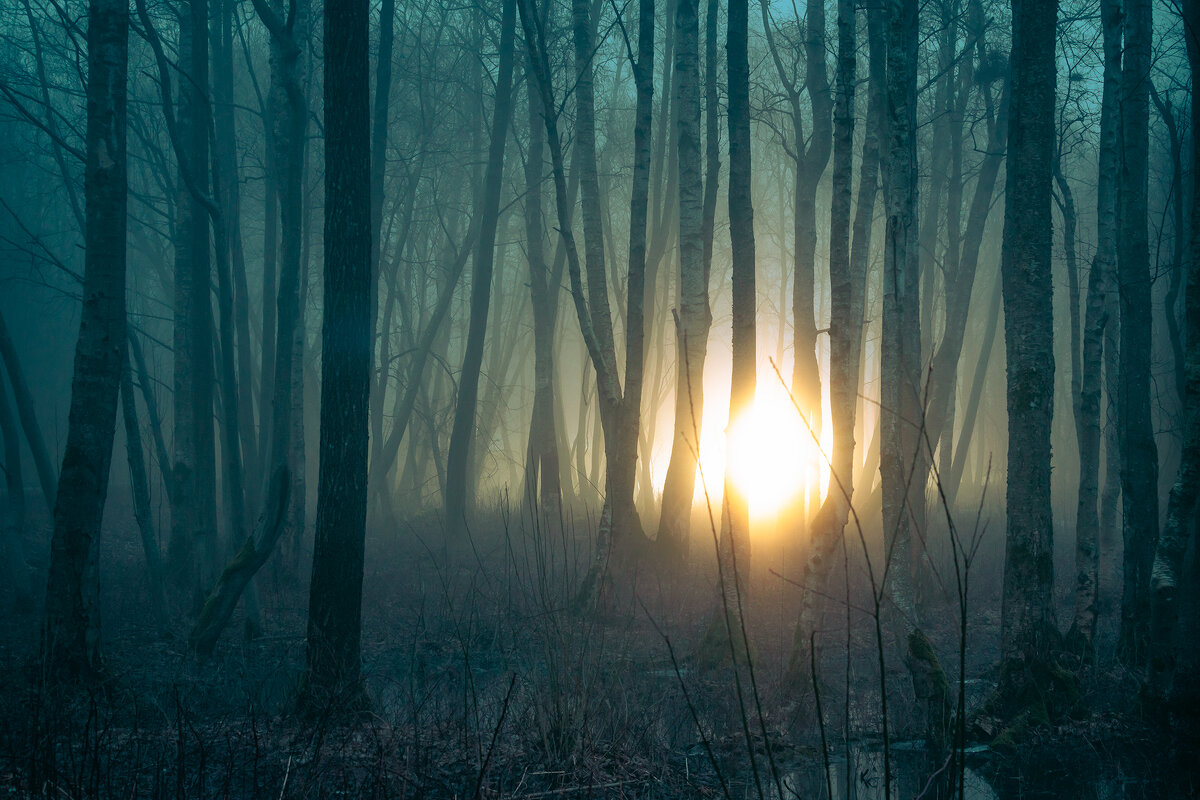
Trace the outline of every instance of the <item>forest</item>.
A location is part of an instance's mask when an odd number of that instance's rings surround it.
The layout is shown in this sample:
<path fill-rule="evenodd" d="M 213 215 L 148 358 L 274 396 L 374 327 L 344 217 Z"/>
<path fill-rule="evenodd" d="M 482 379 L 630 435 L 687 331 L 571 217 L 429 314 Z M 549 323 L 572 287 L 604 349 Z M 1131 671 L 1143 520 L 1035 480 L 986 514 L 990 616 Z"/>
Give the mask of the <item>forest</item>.
<path fill-rule="evenodd" d="M 794 798 L 830 800 L 1200 797 L 1200 222 L 1200 115 L 1191 92 L 1200 66 L 1200 0 L 0 0 L 0 795 L 16 798 Z"/>

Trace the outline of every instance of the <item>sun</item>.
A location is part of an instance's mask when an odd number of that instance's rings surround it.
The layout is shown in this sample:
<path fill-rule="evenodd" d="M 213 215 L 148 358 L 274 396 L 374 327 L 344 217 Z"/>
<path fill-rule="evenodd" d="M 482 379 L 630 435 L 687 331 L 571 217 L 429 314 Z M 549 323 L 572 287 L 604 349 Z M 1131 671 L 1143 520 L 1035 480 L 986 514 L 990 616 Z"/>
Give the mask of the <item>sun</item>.
<path fill-rule="evenodd" d="M 712 407 L 707 408 L 701 434 L 700 458 L 696 486 L 696 502 L 704 502 L 705 489 L 714 506 L 720 501 L 726 472 L 749 500 L 751 519 L 760 522 L 774 519 L 817 486 L 823 498 L 828 480 L 827 463 L 811 432 L 800 416 L 785 388 L 772 375 L 760 376 L 752 409 L 727 425 L 727 415 Z"/>

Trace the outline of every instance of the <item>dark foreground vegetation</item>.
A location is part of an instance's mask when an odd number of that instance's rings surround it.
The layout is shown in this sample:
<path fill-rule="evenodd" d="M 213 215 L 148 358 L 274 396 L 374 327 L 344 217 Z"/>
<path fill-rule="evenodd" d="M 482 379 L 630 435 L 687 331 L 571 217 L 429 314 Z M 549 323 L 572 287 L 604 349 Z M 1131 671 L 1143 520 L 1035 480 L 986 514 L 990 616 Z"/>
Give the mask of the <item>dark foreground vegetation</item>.
<path fill-rule="evenodd" d="M 1135 678 L 1110 661 L 1087 671 L 1068 712 L 1048 725 L 1013 730 L 1005 741 L 984 708 L 999 679 L 999 580 L 996 574 L 977 574 L 969 611 L 965 683 L 967 715 L 965 768 L 928 752 L 920 703 L 887 619 L 884 645 L 890 719 L 881 719 L 877 645 L 868 607 L 871 588 L 861 555 L 850 557 L 849 615 L 842 580 L 818 631 L 817 686 L 788 677 L 796 587 L 784 579 L 800 562 L 770 541 L 759 550 L 783 566 L 754 572 L 746 624 L 754 675 L 725 655 L 699 652 L 717 595 L 714 560 L 700 555 L 688 572 L 660 570 L 648 559 L 616 581 L 595 614 L 571 610 L 591 547 L 581 529 L 559 537 L 499 511 L 456 552 L 445 551 L 441 528 L 429 523 L 369 534 L 364 592 L 363 672 L 369 700 L 359 707 L 335 697 L 327 708 L 303 711 L 295 704 L 304 669 L 305 581 L 283 562 L 261 574 L 264 632 L 253 639 L 244 638 L 241 613 L 211 659 L 197 659 L 186 640 L 185 612 L 155 608 L 132 522 L 116 507 L 102 559 L 106 678 L 90 689 L 46 682 L 36 668 L 38 610 L 28 605 L 4 617 L 0 634 L 0 791 L 6 797 L 85 798 L 544 797 L 882 797 L 887 783 L 894 797 L 1158 798 L 1195 796 L 1198 784 L 1194 709 L 1173 709 L 1173 732 L 1143 714 Z M 929 601 L 929 636 L 943 655 L 957 652 L 958 609 L 940 596 Z M 944 657 L 950 683 L 958 690 L 957 660 Z M 1077 658 L 1058 654 L 1063 669 L 1080 670 Z M 884 771 L 883 724 L 889 731 L 889 769 Z"/>

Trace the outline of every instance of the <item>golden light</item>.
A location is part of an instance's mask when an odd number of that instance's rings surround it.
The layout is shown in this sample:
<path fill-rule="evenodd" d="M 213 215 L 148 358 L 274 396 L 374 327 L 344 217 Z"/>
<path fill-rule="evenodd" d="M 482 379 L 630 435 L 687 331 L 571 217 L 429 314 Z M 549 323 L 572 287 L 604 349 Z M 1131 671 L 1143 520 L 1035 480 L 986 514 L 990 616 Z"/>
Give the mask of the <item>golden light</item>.
<path fill-rule="evenodd" d="M 721 501 L 726 470 L 749 499 L 752 521 L 769 521 L 818 488 L 823 499 L 828 481 L 828 466 L 809 430 L 801 419 L 789 396 L 772 371 L 760 370 L 754 405 L 747 414 L 727 425 L 728 407 L 723 403 L 707 402 L 700 438 L 700 463 L 697 474 L 695 502 L 704 503 L 705 487 L 715 512 Z M 827 432 L 828 424 L 820 427 Z"/>

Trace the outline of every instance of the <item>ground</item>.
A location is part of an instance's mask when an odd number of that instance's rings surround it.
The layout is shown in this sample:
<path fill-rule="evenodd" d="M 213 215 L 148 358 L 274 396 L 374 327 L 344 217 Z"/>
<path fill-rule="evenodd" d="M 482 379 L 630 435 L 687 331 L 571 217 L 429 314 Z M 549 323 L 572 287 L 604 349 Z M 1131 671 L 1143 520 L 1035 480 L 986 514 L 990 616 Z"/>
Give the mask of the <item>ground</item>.
<path fill-rule="evenodd" d="M 105 653 L 111 679 L 100 692 L 40 685 L 34 663 L 38 608 L 18 608 L 3 616 L 0 637 L 0 796 L 23 797 L 713 797 L 844 796 L 878 797 L 889 779 L 897 796 L 914 797 L 937 787 L 920 743 L 910 680 L 891 633 L 884 634 L 892 769 L 882 770 L 877 660 L 864 571 L 851 565 L 852 629 L 847 637 L 845 605 L 833 602 L 819 636 L 819 721 L 812 686 L 783 688 L 798 590 L 777 575 L 798 575 L 799 555 L 764 541 L 756 548 L 747 621 L 755 669 L 704 668 L 693 655 L 716 605 L 715 570 L 698 539 L 691 568 L 679 573 L 644 562 L 616 580 L 596 614 L 580 615 L 569 609 L 589 551 L 585 522 L 564 534 L 534 532 L 515 515 L 496 514 L 493 523 L 448 551 L 434 522 L 369 533 L 362 660 L 371 708 L 351 719 L 336 712 L 301 717 L 291 705 L 304 661 L 307 568 L 292 572 L 273 562 L 260 577 L 266 635 L 246 642 L 238 616 L 211 659 L 200 663 L 187 649 L 187 611 L 175 609 L 165 629 L 151 615 L 136 531 L 119 507 L 110 513 L 102 561 Z M 1133 685 L 1116 673 L 1105 673 L 1084 698 L 1092 712 L 1055 729 L 1034 729 L 1015 755 L 973 744 L 964 784 L 967 796 L 1185 796 L 1196 783 L 1184 770 L 1188 745 L 1136 720 Z M 998 627 L 997 581 L 981 578 L 971 609 L 966 690 L 973 708 L 993 685 Z M 930 614 L 929 632 L 957 693 L 957 610 L 947 603 Z M 840 576 L 832 595 L 845 596 Z"/>

